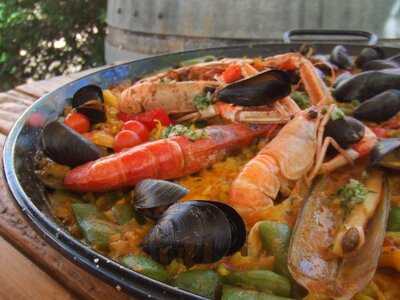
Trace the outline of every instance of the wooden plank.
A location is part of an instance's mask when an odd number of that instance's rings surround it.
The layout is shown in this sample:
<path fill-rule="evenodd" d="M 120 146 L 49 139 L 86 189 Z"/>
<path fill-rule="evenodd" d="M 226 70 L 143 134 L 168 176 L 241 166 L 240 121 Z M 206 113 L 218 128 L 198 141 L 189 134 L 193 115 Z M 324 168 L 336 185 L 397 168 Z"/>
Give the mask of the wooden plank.
<path fill-rule="evenodd" d="M 27 258 L 19 252 L 10 244 L 0 237 L 0 264 L 1 266 L 0 277 L 1 286 L 0 291 L 0 299 L 6 300 L 25 299 L 29 299 L 33 300 L 38 299 L 46 299 L 69 300 L 76 299 L 71 293 L 66 290 L 58 283 L 41 270 Z"/>

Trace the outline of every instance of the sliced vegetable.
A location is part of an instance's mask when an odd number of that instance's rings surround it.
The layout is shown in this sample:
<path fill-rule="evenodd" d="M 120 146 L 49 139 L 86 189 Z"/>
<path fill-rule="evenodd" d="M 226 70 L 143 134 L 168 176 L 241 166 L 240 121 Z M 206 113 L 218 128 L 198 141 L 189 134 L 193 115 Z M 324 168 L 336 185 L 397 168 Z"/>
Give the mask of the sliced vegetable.
<path fill-rule="evenodd" d="M 248 271 L 239 271 L 233 272 L 223 278 L 223 282 L 229 284 L 236 285 L 245 288 L 255 289 L 259 291 L 276 294 L 277 295 L 286 297 L 290 295 L 291 290 L 291 286 L 290 282 L 287 278 L 270 271 L 266 270 L 252 270 Z"/>
<path fill-rule="evenodd" d="M 227 67 L 227 69 L 222 73 L 222 77 L 224 81 L 224 82 L 229 83 L 236 81 L 242 78 L 241 70 L 240 66 L 236 65 L 231 65 Z"/>
<path fill-rule="evenodd" d="M 132 131 L 128 130 L 122 130 L 115 136 L 113 148 L 115 152 L 119 152 L 123 150 L 124 149 L 133 147 L 142 143 L 142 141 L 138 134 Z"/>
<path fill-rule="evenodd" d="M 266 293 L 254 291 L 255 290 L 248 290 L 232 286 L 226 285 L 223 286 L 223 287 L 221 300 L 291 300 L 292 298 L 281 297 Z"/>
<path fill-rule="evenodd" d="M 400 207 L 392 207 L 389 214 L 389 218 L 388 222 L 387 231 L 391 231 L 398 232 L 400 231 Z"/>
<path fill-rule="evenodd" d="M 134 211 L 132 205 L 128 204 L 117 204 L 112 207 L 112 213 L 115 219 L 118 224 L 123 225 L 129 222 L 134 216 Z"/>
<path fill-rule="evenodd" d="M 174 282 L 174 285 L 180 288 L 194 293 L 211 299 L 215 298 L 219 285 L 220 287 L 221 281 L 219 275 L 215 272 L 211 270 L 190 270 L 192 271 L 183 272 L 177 275 Z"/>
<path fill-rule="evenodd" d="M 291 231 L 287 224 L 270 221 L 263 221 L 259 226 L 259 230 L 263 246 L 268 254 L 272 254 L 275 258 L 274 266 L 274 270 L 279 274 L 283 275 L 290 278 L 290 274 L 287 265 L 287 259 L 289 243 L 290 241 Z"/>
<path fill-rule="evenodd" d="M 191 59 L 185 60 L 180 62 L 179 65 L 183 67 L 206 62 L 210 62 L 216 60 L 216 57 L 211 55 L 206 55 L 208 56 L 204 56 Z"/>
<path fill-rule="evenodd" d="M 90 204 L 79 203 L 75 203 L 71 205 L 79 227 L 83 234 L 85 238 L 91 245 L 96 247 L 100 249 L 107 249 L 109 244 L 110 238 L 114 234 L 118 233 L 118 227 L 113 224 L 103 220 L 103 216 L 97 209 L 94 205 Z"/>
<path fill-rule="evenodd" d="M 131 269 L 144 275 L 159 281 L 165 282 L 169 280 L 169 276 L 163 266 L 149 258 L 145 256 L 141 255 L 134 255 L 130 254 L 121 259 L 121 264 Z"/>
<path fill-rule="evenodd" d="M 130 120 L 134 120 L 138 121 L 142 123 L 146 126 L 148 130 L 152 130 L 156 125 L 156 121 L 158 120 L 162 125 L 167 126 L 172 124 L 172 122 L 169 117 L 167 113 L 162 109 L 160 108 L 161 109 L 156 109 L 149 111 L 137 114 L 132 114 L 120 113 L 119 112 L 118 117 L 120 120 L 125 122 Z"/>
<path fill-rule="evenodd" d="M 122 130 L 127 130 L 135 132 L 140 138 L 142 142 L 144 142 L 148 141 L 150 133 L 144 124 L 138 121 L 132 120 L 124 123 Z"/>
<path fill-rule="evenodd" d="M 65 124 L 69 127 L 73 129 L 77 132 L 82 134 L 88 132 L 90 128 L 90 122 L 88 118 L 84 115 L 75 111 L 71 111 L 66 117 L 64 121 Z"/>

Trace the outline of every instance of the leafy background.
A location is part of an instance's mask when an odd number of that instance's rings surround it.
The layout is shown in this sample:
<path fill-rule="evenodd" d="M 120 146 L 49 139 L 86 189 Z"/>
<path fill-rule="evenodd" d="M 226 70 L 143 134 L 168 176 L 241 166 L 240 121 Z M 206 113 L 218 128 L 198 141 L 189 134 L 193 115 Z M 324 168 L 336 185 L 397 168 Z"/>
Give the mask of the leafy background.
<path fill-rule="evenodd" d="M 0 0 L 0 91 L 9 89 L 30 79 L 38 80 L 104 64 L 104 48 L 106 5 L 106 0 L 43 0 L 39 1 L 29 0 Z"/>

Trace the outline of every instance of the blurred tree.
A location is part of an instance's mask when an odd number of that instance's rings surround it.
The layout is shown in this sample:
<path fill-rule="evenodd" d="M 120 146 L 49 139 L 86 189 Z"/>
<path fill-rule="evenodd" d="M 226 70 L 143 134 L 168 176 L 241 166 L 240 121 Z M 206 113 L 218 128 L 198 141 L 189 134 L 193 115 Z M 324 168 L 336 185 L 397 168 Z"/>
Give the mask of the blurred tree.
<path fill-rule="evenodd" d="M 106 0 L 0 0 L 0 90 L 5 90 L 23 82 L 28 78 L 43 79 L 48 77 L 99 65 L 104 64 L 104 48 Z"/>

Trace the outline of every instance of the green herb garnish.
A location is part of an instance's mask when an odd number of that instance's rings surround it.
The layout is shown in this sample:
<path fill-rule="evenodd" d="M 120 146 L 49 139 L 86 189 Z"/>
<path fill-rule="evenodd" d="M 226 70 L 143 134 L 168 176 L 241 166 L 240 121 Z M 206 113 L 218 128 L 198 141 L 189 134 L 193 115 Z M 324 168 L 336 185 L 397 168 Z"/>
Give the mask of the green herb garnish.
<path fill-rule="evenodd" d="M 339 120 L 344 118 L 345 116 L 344 112 L 340 109 L 340 108 L 336 107 L 335 108 L 332 112 L 330 118 L 334 121 Z"/>
<path fill-rule="evenodd" d="M 184 136 L 188 138 L 193 141 L 207 137 L 206 131 L 203 129 L 197 129 L 189 127 L 186 126 L 181 124 L 176 124 L 178 125 L 171 125 L 164 129 L 164 130 L 162 134 L 162 138 L 166 138 L 174 136 Z"/>
<path fill-rule="evenodd" d="M 339 189 L 336 194 L 340 199 L 340 204 L 347 214 L 358 204 L 363 202 L 370 191 L 360 182 L 354 179 L 350 179 L 349 183 Z"/>
<path fill-rule="evenodd" d="M 297 91 L 296 91 L 291 94 L 291 98 L 296 102 L 299 107 L 303 110 L 307 108 L 311 105 L 308 97 L 305 93 Z"/>
<path fill-rule="evenodd" d="M 196 109 L 201 110 L 207 109 L 212 103 L 212 96 L 210 92 L 205 93 L 207 94 L 201 94 L 194 97 L 193 102 L 193 103 L 196 108 Z"/>
<path fill-rule="evenodd" d="M 351 102 L 341 103 L 337 103 L 338 107 L 347 115 L 352 115 L 354 111 L 360 104 L 361 103 L 357 100 L 352 100 Z"/>

